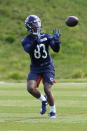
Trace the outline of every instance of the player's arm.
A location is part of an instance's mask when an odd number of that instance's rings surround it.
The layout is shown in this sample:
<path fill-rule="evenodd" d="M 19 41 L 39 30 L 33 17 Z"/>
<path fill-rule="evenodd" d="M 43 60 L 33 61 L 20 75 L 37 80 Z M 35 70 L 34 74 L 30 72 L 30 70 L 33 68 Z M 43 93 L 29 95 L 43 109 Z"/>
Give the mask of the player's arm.
<path fill-rule="evenodd" d="M 60 36 L 61 36 L 59 29 L 58 32 L 56 28 L 54 31 L 53 29 L 53 37 L 52 37 L 48 40 L 50 40 L 50 45 L 53 50 L 53 51 L 58 52 L 59 52 L 60 48 L 60 42 L 61 44 L 60 40 Z"/>
<path fill-rule="evenodd" d="M 25 38 L 25 39 L 22 40 L 22 45 L 24 48 L 24 49 L 27 53 L 31 53 L 34 49 L 37 44 L 37 43 L 36 39 L 32 41 L 30 41 Z"/>

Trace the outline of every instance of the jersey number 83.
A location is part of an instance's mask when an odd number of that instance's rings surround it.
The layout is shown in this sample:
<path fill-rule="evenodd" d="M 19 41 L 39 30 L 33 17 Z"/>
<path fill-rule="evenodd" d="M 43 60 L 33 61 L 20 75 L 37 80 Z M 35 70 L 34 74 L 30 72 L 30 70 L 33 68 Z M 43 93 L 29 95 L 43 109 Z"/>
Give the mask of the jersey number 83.
<path fill-rule="evenodd" d="M 44 44 L 39 44 L 41 45 L 37 45 L 36 49 L 34 51 L 34 57 L 37 59 L 43 58 L 46 59 L 47 57 L 47 52 Z M 42 52 L 41 54 L 41 50 L 42 48 Z"/>

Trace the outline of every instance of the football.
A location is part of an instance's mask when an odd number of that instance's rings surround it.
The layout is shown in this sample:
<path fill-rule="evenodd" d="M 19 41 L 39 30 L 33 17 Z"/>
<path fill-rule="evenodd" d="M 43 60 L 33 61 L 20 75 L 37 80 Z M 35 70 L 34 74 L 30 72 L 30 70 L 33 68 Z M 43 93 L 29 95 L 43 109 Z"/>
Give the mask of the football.
<path fill-rule="evenodd" d="M 77 25 L 79 21 L 79 19 L 75 16 L 68 16 L 65 21 L 66 25 L 70 27 L 73 27 Z"/>

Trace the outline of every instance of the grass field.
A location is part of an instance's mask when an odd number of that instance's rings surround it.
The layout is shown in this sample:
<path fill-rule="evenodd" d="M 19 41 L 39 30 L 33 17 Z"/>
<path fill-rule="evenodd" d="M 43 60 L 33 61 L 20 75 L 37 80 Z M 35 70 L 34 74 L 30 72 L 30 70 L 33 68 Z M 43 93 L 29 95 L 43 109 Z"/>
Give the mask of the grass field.
<path fill-rule="evenodd" d="M 0 0 L 0 81 L 11 80 L 25 80 L 30 69 L 29 68 L 30 63 L 29 54 L 25 53 L 21 45 L 21 40 L 28 34 L 25 28 L 25 20 L 28 15 L 34 14 L 40 17 L 42 22 L 42 32 L 47 33 L 49 33 L 53 35 L 52 33 L 54 28 L 60 28 L 61 36 L 61 48 L 59 53 L 55 53 L 50 50 L 50 52 L 54 62 L 56 71 L 56 79 L 63 79 L 82 78 L 87 79 L 87 43 L 87 27 L 87 0 L 38 0 L 40 1 L 34 0 Z M 71 28 L 67 27 L 65 23 L 65 19 L 70 15 L 74 15 L 78 17 L 79 19 L 79 23 L 77 27 Z"/>
<path fill-rule="evenodd" d="M 49 119 L 48 116 L 49 111 L 49 107 L 47 108 L 47 112 L 45 115 L 41 116 L 39 112 L 40 111 L 40 107 L 41 105 L 39 101 L 30 96 L 26 90 L 26 83 L 1 83 L 0 86 L 0 131 L 87 131 L 87 83 L 56 83 L 53 88 L 53 93 L 55 97 L 55 101 L 57 110 L 57 115 L 59 116 L 55 119 Z M 42 85 L 41 84 L 39 90 L 43 93 Z"/>

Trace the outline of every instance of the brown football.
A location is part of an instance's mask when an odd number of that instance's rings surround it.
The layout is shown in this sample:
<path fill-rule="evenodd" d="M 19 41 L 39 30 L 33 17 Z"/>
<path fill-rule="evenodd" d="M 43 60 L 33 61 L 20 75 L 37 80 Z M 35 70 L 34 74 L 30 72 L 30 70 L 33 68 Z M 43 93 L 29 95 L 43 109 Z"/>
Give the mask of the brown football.
<path fill-rule="evenodd" d="M 76 16 L 68 16 L 65 21 L 66 25 L 72 27 L 76 26 L 78 24 L 79 20 Z"/>

